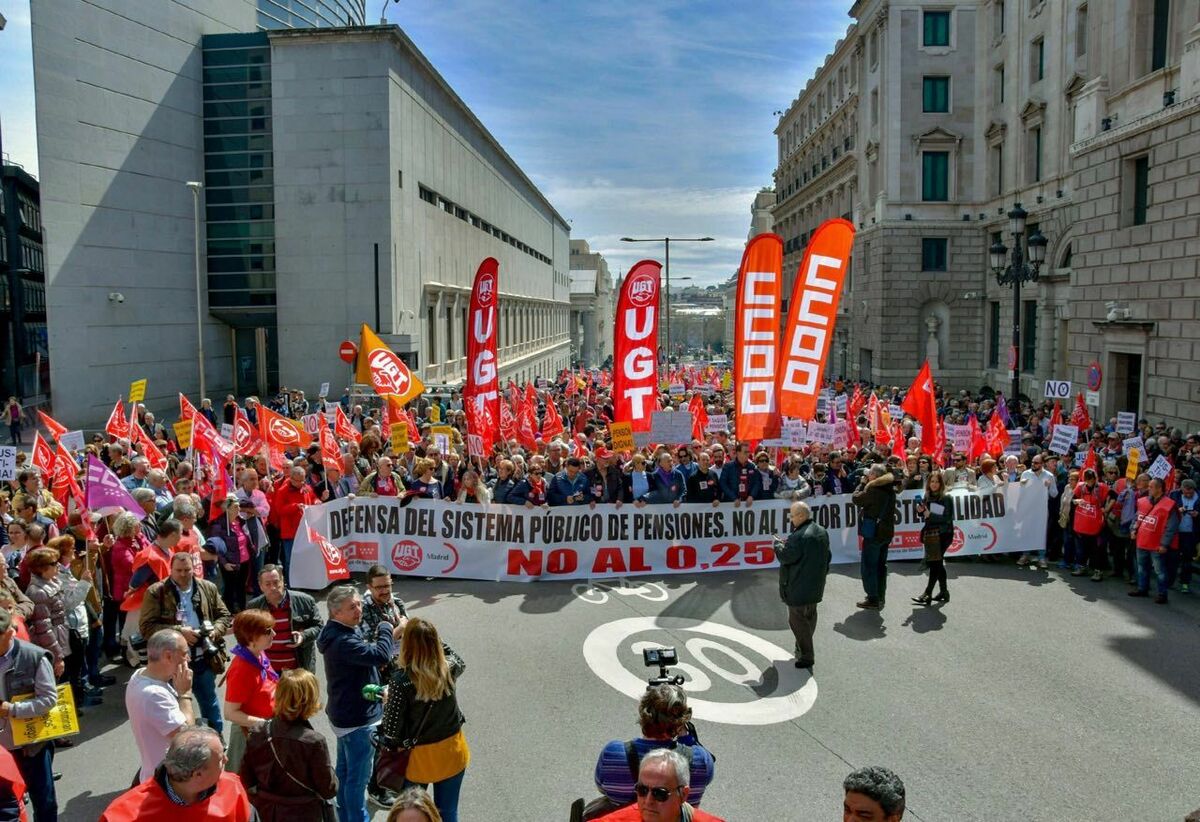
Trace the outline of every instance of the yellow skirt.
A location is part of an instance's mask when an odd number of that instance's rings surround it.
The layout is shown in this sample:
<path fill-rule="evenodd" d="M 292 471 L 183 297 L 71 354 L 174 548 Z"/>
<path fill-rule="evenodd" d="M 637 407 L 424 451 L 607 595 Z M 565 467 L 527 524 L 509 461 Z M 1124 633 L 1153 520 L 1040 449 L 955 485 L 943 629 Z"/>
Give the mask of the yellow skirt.
<path fill-rule="evenodd" d="M 407 769 L 407 779 L 415 783 L 428 784 L 442 781 L 459 773 L 466 768 L 470 760 L 470 752 L 462 729 L 455 734 L 439 742 L 415 746 L 412 751 Z"/>

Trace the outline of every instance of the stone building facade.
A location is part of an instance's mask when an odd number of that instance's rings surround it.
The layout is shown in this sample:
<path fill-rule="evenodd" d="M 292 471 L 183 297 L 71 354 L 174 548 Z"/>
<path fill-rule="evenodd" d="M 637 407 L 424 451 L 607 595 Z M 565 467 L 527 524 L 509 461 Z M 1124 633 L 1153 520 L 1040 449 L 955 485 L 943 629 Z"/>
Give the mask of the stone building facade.
<path fill-rule="evenodd" d="M 587 241 L 571 239 L 569 247 L 571 313 L 570 318 L 572 362 L 591 368 L 600 366 L 612 355 L 611 344 L 615 309 L 612 277 L 603 254 L 591 250 Z"/>
<path fill-rule="evenodd" d="M 1119 351 L 1130 343 L 1113 341 L 1112 357 L 1104 352 L 1104 335 L 1125 337 L 1130 329 L 1099 330 L 1094 321 L 1109 317 L 1108 303 L 1129 293 L 1130 282 L 1090 269 L 1138 260 L 1162 264 L 1154 245 L 1164 237 L 1186 243 L 1189 181 L 1178 182 L 1192 153 L 1190 108 L 1200 89 L 1188 86 L 1200 4 L 1146 0 L 1102 4 L 1062 0 L 981 0 L 970 2 L 859 0 L 849 8 L 853 22 L 817 73 L 779 119 L 775 222 L 786 248 L 785 275 L 793 273 L 807 239 L 822 220 L 843 215 L 856 224 L 856 241 L 828 371 L 888 384 L 906 384 L 927 357 L 941 382 L 950 388 L 1009 387 L 1014 312 L 1022 326 L 1016 348 L 1022 393 L 1040 398 L 1047 379 L 1070 379 L 1081 389 L 1092 361 L 1121 373 L 1140 367 Z M 1183 386 L 1164 387 L 1179 365 L 1153 361 L 1169 349 L 1154 337 L 1165 330 L 1182 336 L 1184 350 L 1200 343 L 1200 330 L 1169 312 L 1196 314 L 1194 299 L 1171 307 L 1155 329 L 1144 328 L 1143 377 L 1135 389 L 1102 389 L 1096 411 L 1139 410 L 1179 422 L 1196 421 L 1200 413 L 1184 408 Z M 987 249 L 998 240 L 1011 249 L 1007 213 L 1018 202 L 1029 213 L 1027 237 L 1037 230 L 1050 240 L 1038 282 L 1023 285 L 1017 307 L 1011 288 L 999 286 L 989 264 Z M 1144 219 L 1160 225 L 1131 233 L 1115 259 L 1104 236 L 1121 225 L 1097 219 L 1113 196 L 1128 212 L 1135 197 L 1121 179 L 1141 173 Z M 1147 303 L 1131 306 L 1132 316 L 1160 311 Z M 1182 281 L 1163 292 L 1178 298 L 1189 292 Z M 1188 270 L 1184 244 L 1176 271 Z"/>

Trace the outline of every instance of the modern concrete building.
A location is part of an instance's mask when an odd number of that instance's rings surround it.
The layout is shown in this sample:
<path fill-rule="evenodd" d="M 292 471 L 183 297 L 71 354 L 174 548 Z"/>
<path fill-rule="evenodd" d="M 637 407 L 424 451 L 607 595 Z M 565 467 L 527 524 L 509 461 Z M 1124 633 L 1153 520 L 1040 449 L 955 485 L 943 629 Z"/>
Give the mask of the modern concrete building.
<path fill-rule="evenodd" d="M 600 367 L 611 356 L 615 307 L 612 278 L 605 258 L 598 252 L 593 252 L 586 240 L 570 240 L 570 280 L 572 361 L 587 367 Z"/>
<path fill-rule="evenodd" d="M 997 284 L 987 253 L 997 240 L 1012 248 L 1006 214 L 1018 202 L 1029 214 L 1026 238 L 1038 230 L 1050 241 L 1039 281 L 1020 291 L 1018 357 L 1022 392 L 1040 399 L 1046 379 L 1070 379 L 1082 390 L 1089 365 L 1097 361 L 1119 386 L 1103 387 L 1097 411 L 1140 410 L 1180 422 L 1200 416 L 1184 409 L 1186 373 L 1179 362 L 1153 363 L 1200 343 L 1200 329 L 1177 315 L 1196 316 L 1196 300 L 1170 301 L 1187 294 L 1187 282 L 1154 288 L 1157 302 L 1130 306 L 1132 317 L 1165 312 L 1156 330 L 1145 326 L 1140 348 L 1129 341 L 1131 328 L 1098 328 L 1111 314 L 1109 303 L 1131 297 L 1128 263 L 1144 259 L 1162 277 L 1161 238 L 1180 239 L 1178 270 L 1187 270 L 1188 203 L 1176 204 L 1189 188 L 1153 191 L 1162 210 L 1148 209 L 1152 163 L 1176 163 L 1162 181 L 1169 188 L 1186 171 L 1193 133 L 1185 113 L 1200 90 L 1186 87 L 1193 29 L 1200 20 L 1200 4 L 1153 0 L 1098 4 L 1068 0 L 986 0 L 966 2 L 859 0 L 851 5 L 852 26 L 778 123 L 776 230 L 786 239 L 789 273 L 816 225 L 830 217 L 845 216 L 857 226 L 855 249 L 831 356 L 833 371 L 882 383 L 905 384 L 926 357 L 947 387 L 1007 389 L 1014 313 L 1012 290 Z M 1123 251 L 1109 245 L 1125 216 L 1099 221 L 1109 203 L 1111 197 L 1129 212 L 1140 202 L 1140 219 L 1164 221 L 1158 228 L 1131 230 Z M 1154 124 L 1178 117 L 1156 133 L 1164 146 L 1147 154 L 1152 128 L 1135 126 L 1148 116 Z M 1131 389 L 1128 375 L 1140 371 L 1144 379 Z M 1157 395 L 1147 381 L 1161 374 Z M 1164 328 L 1175 338 L 1154 341 Z"/>
<path fill-rule="evenodd" d="M 44 405 L 50 392 L 46 315 L 46 289 L 42 224 L 38 181 L 18 165 L 0 165 L 0 391 L 4 397 L 17 396 L 32 417 L 34 407 Z"/>
<path fill-rule="evenodd" d="M 347 374 L 336 347 L 367 321 L 430 383 L 456 382 L 463 377 L 466 309 L 475 268 L 489 254 L 501 260 L 500 374 L 525 378 L 565 367 L 568 359 L 568 228 L 565 222 L 407 37 L 397 27 L 364 27 L 363 0 L 191 0 L 146 4 L 125 0 L 34 0 L 32 22 L 44 222 L 48 226 L 47 273 L 50 352 L 57 414 L 70 424 L 96 424 L 108 412 L 115 387 L 146 376 L 151 407 L 173 406 L 176 390 L 195 394 L 198 385 L 197 290 L 208 393 L 264 393 L 284 384 L 308 389 Z M 202 181 L 199 266 L 206 276 L 197 285 L 193 200 L 186 181 Z"/>

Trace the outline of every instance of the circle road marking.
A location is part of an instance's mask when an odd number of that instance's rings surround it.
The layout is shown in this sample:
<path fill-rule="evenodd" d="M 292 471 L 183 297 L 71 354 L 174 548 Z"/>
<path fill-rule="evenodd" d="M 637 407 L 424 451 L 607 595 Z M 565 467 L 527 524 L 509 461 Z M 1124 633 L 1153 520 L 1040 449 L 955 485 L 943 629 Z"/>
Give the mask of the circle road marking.
<path fill-rule="evenodd" d="M 727 702 L 700 699 L 689 693 L 688 701 L 695 717 L 706 721 L 738 725 L 767 725 L 790 721 L 807 713 L 815 703 L 818 693 L 816 680 L 793 665 L 791 653 L 763 639 L 740 629 L 706 621 L 677 629 L 659 624 L 657 617 L 632 617 L 600 625 L 589 634 L 583 645 L 585 661 L 597 676 L 618 691 L 638 701 L 646 689 L 646 681 L 626 668 L 620 655 L 622 642 L 639 632 L 680 630 L 700 635 L 703 639 L 691 639 L 684 645 L 702 662 L 724 679 L 738 682 L 738 672 L 719 671 L 706 651 L 715 651 L 735 661 L 752 673 L 753 665 L 744 655 L 712 640 L 720 639 L 739 644 L 766 659 L 778 673 L 777 696 L 760 697 L 748 702 Z M 701 682 L 697 676 L 685 686 L 692 685 L 694 690 L 707 690 L 712 682 L 705 674 Z M 697 673 L 699 668 L 686 662 L 674 667 Z M 634 647 L 639 650 L 648 644 L 639 642 Z M 749 684 L 745 678 L 739 684 Z"/>

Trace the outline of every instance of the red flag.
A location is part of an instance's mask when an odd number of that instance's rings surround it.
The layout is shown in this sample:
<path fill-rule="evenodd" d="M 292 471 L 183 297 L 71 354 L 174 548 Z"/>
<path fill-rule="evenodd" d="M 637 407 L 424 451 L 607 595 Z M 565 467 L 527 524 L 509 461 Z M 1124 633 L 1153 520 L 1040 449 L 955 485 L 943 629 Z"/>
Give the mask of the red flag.
<path fill-rule="evenodd" d="M 814 417 L 824 369 L 833 335 L 838 306 L 853 245 L 854 227 L 849 221 L 837 217 L 821 224 L 810 239 L 795 277 L 778 372 L 779 410 L 783 415 L 805 419 Z"/>
<path fill-rule="evenodd" d="M 234 427 L 234 444 L 237 455 L 242 456 L 253 457 L 260 453 L 264 443 L 258 428 L 251 424 L 245 412 L 240 407 L 236 409 Z"/>
<path fill-rule="evenodd" d="M 148 461 L 151 468 L 153 468 L 165 470 L 168 464 L 166 457 L 157 447 L 149 437 L 143 437 L 141 442 L 142 452 Z"/>
<path fill-rule="evenodd" d="M 852 395 L 848 403 L 848 418 L 855 421 L 866 404 L 866 400 L 863 395 L 860 386 L 856 384 Z"/>
<path fill-rule="evenodd" d="M 969 462 L 974 463 L 984 454 L 987 452 L 987 442 L 981 430 L 976 416 L 972 413 L 969 424 L 971 438 L 971 442 L 968 457 Z"/>
<path fill-rule="evenodd" d="M 64 434 L 68 432 L 67 428 L 39 409 L 37 412 L 39 419 L 50 433 L 53 440 L 56 440 Z"/>
<path fill-rule="evenodd" d="M 536 408 L 536 392 L 531 383 L 526 383 L 524 399 L 518 410 L 518 438 L 527 449 L 534 449 L 536 445 L 537 417 Z"/>
<path fill-rule="evenodd" d="M 709 420 L 703 397 L 699 394 L 694 394 L 688 405 L 693 415 L 693 424 L 692 435 L 693 439 L 704 440 L 707 425 Z"/>
<path fill-rule="evenodd" d="M 904 412 L 917 420 L 922 428 L 922 452 L 933 455 L 937 447 L 937 421 L 936 402 L 929 363 L 926 360 L 910 387 L 901 406 Z"/>
<path fill-rule="evenodd" d="M 615 374 L 612 394 L 615 420 L 631 423 L 633 431 L 648 431 L 658 391 L 656 344 L 658 332 L 660 291 L 659 284 L 660 263 L 644 260 L 634 265 L 625 279 L 619 297 L 614 328 L 614 364 Z"/>
<path fill-rule="evenodd" d="M 1091 426 L 1091 419 L 1084 402 L 1082 391 L 1077 396 L 1075 407 L 1071 415 L 1071 423 L 1079 427 L 1079 431 L 1082 433 L 1086 432 Z"/>
<path fill-rule="evenodd" d="M 105 426 L 105 432 L 117 439 L 121 439 L 128 438 L 130 434 L 129 429 L 129 424 L 125 419 L 123 402 L 122 398 L 118 398 Z"/>
<path fill-rule="evenodd" d="M 554 437 L 564 433 L 565 428 L 555 402 L 551 398 L 546 401 L 546 409 L 542 424 L 541 432 L 543 440 L 547 442 Z"/>
<path fill-rule="evenodd" d="M 498 260 L 488 256 L 480 265 L 475 276 L 469 306 L 467 344 L 467 372 L 463 390 L 463 403 L 467 410 L 467 432 L 480 436 L 482 453 L 490 454 L 494 447 L 500 414 L 497 346 Z"/>
<path fill-rule="evenodd" d="M 906 460 L 905 441 L 902 429 L 898 422 L 892 424 L 891 428 L 892 446 L 892 454 L 903 461 Z"/>
<path fill-rule="evenodd" d="M 43 477 L 48 479 L 53 475 L 55 468 L 55 453 L 35 429 L 35 437 L 31 457 L 33 465 L 39 469 Z"/>
<path fill-rule="evenodd" d="M 749 441 L 780 437 L 781 424 L 777 370 L 781 361 L 779 332 L 781 308 L 783 241 L 777 234 L 758 234 L 747 243 L 740 265 L 737 282 L 734 348 L 734 368 L 736 433 L 738 440 Z"/>
<path fill-rule="evenodd" d="M 518 439 L 518 424 L 510 403 L 503 400 L 500 404 L 500 433 L 503 440 L 508 443 L 514 440 Z"/>
<path fill-rule="evenodd" d="M 334 434 L 340 439 L 347 441 L 360 442 L 362 435 L 345 414 L 340 405 L 337 405 L 335 412 Z"/>
<path fill-rule="evenodd" d="M 407 426 L 410 443 L 418 442 L 420 438 L 419 428 L 412 410 L 407 408 L 404 413 L 404 420 Z"/>
<path fill-rule="evenodd" d="M 370 383 L 379 396 L 396 395 L 401 405 L 424 392 L 424 385 L 420 379 L 414 375 L 400 357 L 364 323 L 360 330 L 360 352 L 356 379 L 361 383 Z"/>
<path fill-rule="evenodd" d="M 945 468 L 945 449 L 946 441 L 944 421 L 938 420 L 935 424 L 935 436 L 934 450 L 932 454 L 933 461 L 941 468 Z"/>
<path fill-rule="evenodd" d="M 259 427 L 262 438 L 269 446 L 283 450 L 290 448 L 306 449 L 311 443 L 311 436 L 300 426 L 295 425 L 293 421 L 265 407 L 260 404 L 258 412 Z"/>
<path fill-rule="evenodd" d="M 327 578 L 331 581 L 342 579 L 348 579 L 350 575 L 347 558 L 344 552 L 335 546 L 325 537 L 306 524 L 305 526 L 307 535 L 310 541 L 320 549 L 325 564 Z"/>
<path fill-rule="evenodd" d="M 185 420 L 190 419 L 198 412 L 196 408 L 182 392 L 179 395 L 180 418 Z M 136 408 L 136 403 L 133 407 Z"/>
<path fill-rule="evenodd" d="M 336 440 L 328 425 L 322 424 L 319 429 L 319 440 L 322 463 L 326 470 L 333 468 L 340 473 L 343 469 L 341 454 Z"/>
<path fill-rule="evenodd" d="M 232 480 L 228 474 L 227 468 L 223 465 L 214 465 L 211 470 L 216 474 L 210 499 L 209 516 L 210 522 L 214 522 L 224 515 L 223 504 L 234 486 Z"/>
<path fill-rule="evenodd" d="M 882 428 L 879 414 L 880 404 L 876 395 L 872 392 L 867 403 L 867 411 L 868 427 L 873 431 L 878 431 Z"/>
<path fill-rule="evenodd" d="M 1090 442 L 1086 445 L 1087 453 L 1082 468 L 1084 470 L 1091 469 L 1095 471 L 1097 467 L 1097 459 L 1095 450 L 1091 447 Z"/>
<path fill-rule="evenodd" d="M 235 451 L 234 444 L 221 437 L 211 422 L 197 410 L 193 410 L 192 417 L 192 445 L 193 449 L 208 453 L 214 463 L 224 464 L 232 457 Z M 131 431 L 136 432 L 138 428 L 136 424 L 131 426 Z"/>
<path fill-rule="evenodd" d="M 1059 400 L 1055 400 L 1053 411 L 1049 423 L 1049 434 L 1050 438 L 1053 438 L 1054 429 L 1058 425 L 1062 424 L 1062 417 L 1060 404 Z"/>
<path fill-rule="evenodd" d="M 73 497 L 77 500 L 83 500 L 83 492 L 77 481 L 78 466 L 63 446 L 59 443 L 54 459 L 52 486 L 53 496 L 66 508 L 68 499 Z M 84 507 L 80 503 L 80 508 Z"/>
<path fill-rule="evenodd" d="M 998 413 L 993 413 L 989 420 L 987 428 L 987 451 L 993 457 L 998 458 L 1010 442 L 1010 437 L 1003 421 Z"/>

